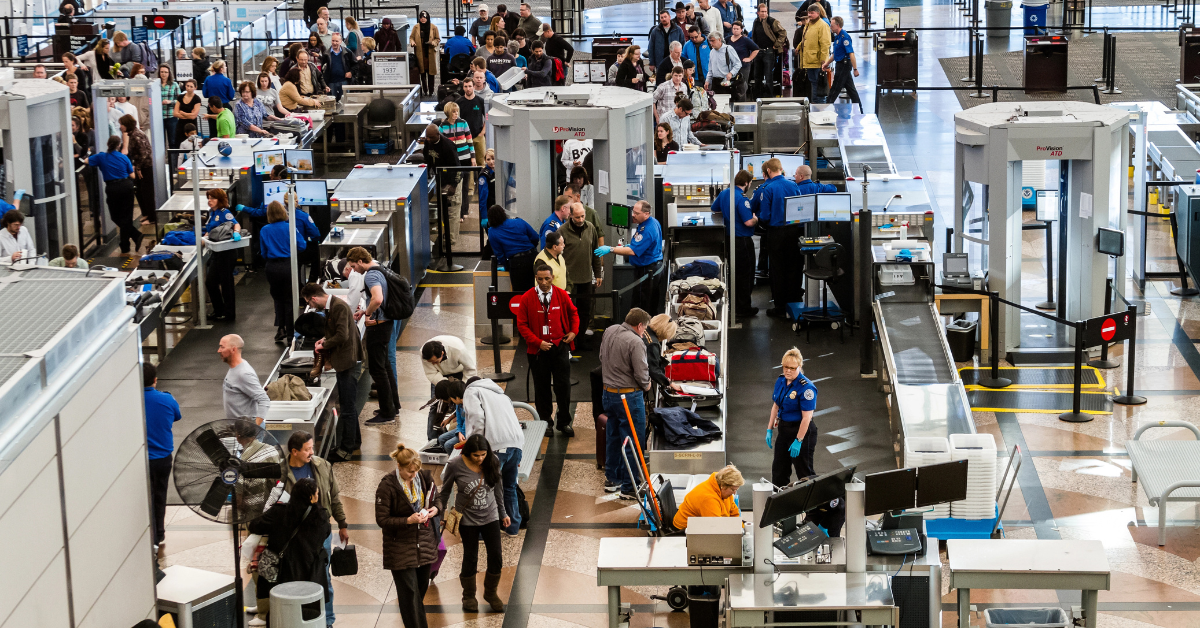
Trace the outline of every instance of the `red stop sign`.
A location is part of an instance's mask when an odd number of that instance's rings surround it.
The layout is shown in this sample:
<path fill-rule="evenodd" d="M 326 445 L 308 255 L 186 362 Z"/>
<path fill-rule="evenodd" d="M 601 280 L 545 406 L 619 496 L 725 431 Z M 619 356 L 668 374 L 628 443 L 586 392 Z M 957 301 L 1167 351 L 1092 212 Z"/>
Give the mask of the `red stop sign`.
<path fill-rule="evenodd" d="M 1106 318 L 1102 323 L 1100 331 L 1101 338 L 1105 341 L 1110 341 L 1116 336 L 1116 324 L 1113 318 Z"/>
<path fill-rule="evenodd" d="M 166 26 L 166 21 L 164 17 L 160 16 L 155 16 L 153 19 L 153 26 L 158 29 L 164 29 Z"/>

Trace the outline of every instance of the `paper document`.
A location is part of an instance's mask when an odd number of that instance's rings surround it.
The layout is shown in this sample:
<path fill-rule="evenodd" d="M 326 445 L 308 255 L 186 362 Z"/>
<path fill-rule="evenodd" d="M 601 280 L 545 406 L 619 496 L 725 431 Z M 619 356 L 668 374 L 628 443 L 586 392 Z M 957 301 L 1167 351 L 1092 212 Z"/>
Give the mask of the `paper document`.
<path fill-rule="evenodd" d="M 604 170 L 597 170 L 597 191 L 601 194 L 609 194 L 609 179 L 608 172 Z"/>
<path fill-rule="evenodd" d="M 681 384 L 680 387 L 681 391 L 687 394 L 698 395 L 711 395 L 717 393 L 714 389 L 709 387 L 697 386 L 685 384 Z"/>
<path fill-rule="evenodd" d="M 1085 219 L 1090 218 L 1093 213 L 1093 196 L 1089 193 L 1084 192 L 1080 194 L 1079 209 L 1079 217 Z"/>

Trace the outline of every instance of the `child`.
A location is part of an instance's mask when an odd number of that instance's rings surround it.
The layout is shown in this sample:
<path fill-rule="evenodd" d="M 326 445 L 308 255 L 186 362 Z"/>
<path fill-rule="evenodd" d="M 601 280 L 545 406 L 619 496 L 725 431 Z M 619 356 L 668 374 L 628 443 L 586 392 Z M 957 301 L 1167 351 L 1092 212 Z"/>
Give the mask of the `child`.
<path fill-rule="evenodd" d="M 463 396 L 465 392 L 465 384 L 459 379 L 444 379 L 436 384 L 434 390 L 434 397 L 440 401 L 448 401 L 455 404 L 455 415 L 447 418 L 441 425 L 447 428 L 447 432 L 437 437 L 439 446 L 448 454 L 465 442 L 465 411 L 463 407 Z M 452 421 L 456 422 L 454 426 L 450 427 Z"/>
<path fill-rule="evenodd" d="M 199 149 L 203 143 L 202 139 L 197 134 L 197 126 L 193 123 L 189 123 L 184 126 L 184 134 L 185 138 L 180 142 L 180 150 L 190 151 L 194 148 Z"/>

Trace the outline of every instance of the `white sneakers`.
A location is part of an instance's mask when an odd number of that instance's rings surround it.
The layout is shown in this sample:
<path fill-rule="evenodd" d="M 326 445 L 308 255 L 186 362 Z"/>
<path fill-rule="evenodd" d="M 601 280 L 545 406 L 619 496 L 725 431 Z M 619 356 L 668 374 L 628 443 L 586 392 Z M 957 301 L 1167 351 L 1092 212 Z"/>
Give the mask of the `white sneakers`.
<path fill-rule="evenodd" d="M 254 619 L 250 620 L 247 625 L 254 628 L 263 627 L 267 626 L 266 616 L 262 614 L 257 614 Z"/>

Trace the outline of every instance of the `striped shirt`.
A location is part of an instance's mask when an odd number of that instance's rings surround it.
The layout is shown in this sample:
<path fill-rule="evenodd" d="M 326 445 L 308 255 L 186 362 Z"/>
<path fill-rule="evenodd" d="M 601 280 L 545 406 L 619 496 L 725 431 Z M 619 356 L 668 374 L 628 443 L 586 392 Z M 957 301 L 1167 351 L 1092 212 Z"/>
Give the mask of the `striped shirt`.
<path fill-rule="evenodd" d="M 473 147 L 473 138 L 468 123 L 459 116 L 453 124 L 444 120 L 439 124 L 440 133 L 456 145 L 458 158 L 461 165 L 469 165 L 474 156 Z"/>

